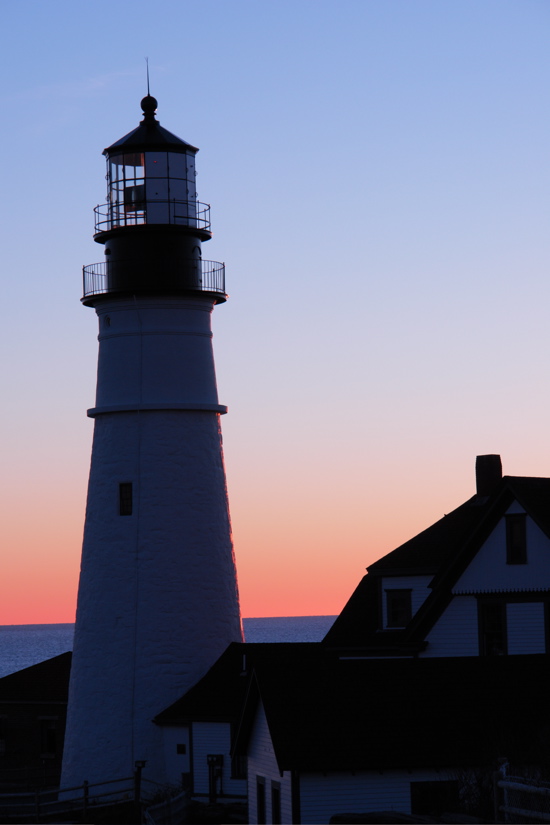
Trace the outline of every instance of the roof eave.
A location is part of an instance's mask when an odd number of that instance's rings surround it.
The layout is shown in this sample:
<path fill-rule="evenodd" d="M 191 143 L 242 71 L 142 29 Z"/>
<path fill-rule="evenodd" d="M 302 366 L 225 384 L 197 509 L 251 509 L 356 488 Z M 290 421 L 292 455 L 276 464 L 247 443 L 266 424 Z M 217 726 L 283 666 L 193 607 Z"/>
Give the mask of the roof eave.
<path fill-rule="evenodd" d="M 151 123 L 143 121 L 133 130 L 103 150 L 103 154 L 107 156 L 115 156 L 128 150 L 133 151 L 140 149 L 144 151 L 160 151 L 191 152 L 196 153 L 200 150 L 165 129 L 156 120 Z"/>

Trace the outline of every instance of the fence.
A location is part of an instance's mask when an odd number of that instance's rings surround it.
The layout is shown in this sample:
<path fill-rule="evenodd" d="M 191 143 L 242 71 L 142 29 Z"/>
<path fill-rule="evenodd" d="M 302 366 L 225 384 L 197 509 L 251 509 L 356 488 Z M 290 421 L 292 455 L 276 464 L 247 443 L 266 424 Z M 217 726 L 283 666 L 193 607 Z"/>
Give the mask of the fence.
<path fill-rule="evenodd" d="M 144 818 L 147 825 L 173 825 L 173 823 L 184 822 L 184 815 L 189 805 L 189 791 L 183 791 L 176 795 L 168 798 L 159 803 L 147 807 L 144 812 Z"/>
<path fill-rule="evenodd" d="M 135 804 L 139 809 L 139 817 L 137 821 L 141 821 L 141 810 L 146 811 L 149 805 L 152 814 L 145 820 L 153 825 L 158 825 L 179 820 L 169 817 L 180 817 L 184 810 L 188 795 L 179 791 L 174 795 L 174 789 L 167 789 L 157 783 L 142 777 L 138 772 L 131 776 L 99 783 L 84 782 L 83 785 L 66 788 L 42 790 L 31 792 L 16 792 L 0 794 L 0 821 L 19 821 L 23 823 L 56 821 L 69 815 L 85 817 L 92 811 L 124 804 Z M 160 797 L 165 797 L 160 803 L 152 804 Z"/>
<path fill-rule="evenodd" d="M 550 823 L 550 784 L 543 782 L 519 777 L 507 776 L 507 766 L 503 765 L 495 776 L 495 822 L 514 823 L 520 822 L 531 823 Z"/>

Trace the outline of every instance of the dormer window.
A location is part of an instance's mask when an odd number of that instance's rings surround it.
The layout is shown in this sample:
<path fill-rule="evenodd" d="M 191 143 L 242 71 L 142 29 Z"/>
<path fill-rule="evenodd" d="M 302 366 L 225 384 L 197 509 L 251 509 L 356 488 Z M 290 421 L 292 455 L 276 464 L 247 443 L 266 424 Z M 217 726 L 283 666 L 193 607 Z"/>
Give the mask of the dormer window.
<path fill-rule="evenodd" d="M 505 516 L 506 524 L 506 564 L 527 564 L 526 527 L 526 514 L 513 514 Z"/>
<path fill-rule="evenodd" d="M 412 613 L 412 589 L 388 589 L 386 592 L 386 628 L 403 628 L 407 626 L 411 619 Z"/>

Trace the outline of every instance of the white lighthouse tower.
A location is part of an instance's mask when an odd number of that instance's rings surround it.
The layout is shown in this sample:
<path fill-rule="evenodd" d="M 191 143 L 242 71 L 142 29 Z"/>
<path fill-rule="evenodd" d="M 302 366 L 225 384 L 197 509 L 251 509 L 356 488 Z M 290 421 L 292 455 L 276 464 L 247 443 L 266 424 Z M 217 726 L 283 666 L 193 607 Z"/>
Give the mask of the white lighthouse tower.
<path fill-rule="evenodd" d="M 203 675 L 231 641 L 242 641 L 242 635 L 219 419 L 226 409 L 218 403 L 210 323 L 213 306 L 226 300 L 223 264 L 202 260 L 201 242 L 211 238 L 209 206 L 195 200 L 195 148 L 161 127 L 155 117 L 157 101 L 149 95 L 142 100 L 143 119 L 136 129 L 106 149 L 108 190 L 106 206 L 96 207 L 96 241 L 105 245 L 105 262 L 84 267 L 84 305 L 94 307 L 99 321 L 99 352 L 96 404 L 87 414 L 95 420 L 62 775 L 62 787 L 131 775 L 137 761 L 146 761 L 145 776 L 162 783 L 164 776 L 161 730 L 150 721 Z"/>

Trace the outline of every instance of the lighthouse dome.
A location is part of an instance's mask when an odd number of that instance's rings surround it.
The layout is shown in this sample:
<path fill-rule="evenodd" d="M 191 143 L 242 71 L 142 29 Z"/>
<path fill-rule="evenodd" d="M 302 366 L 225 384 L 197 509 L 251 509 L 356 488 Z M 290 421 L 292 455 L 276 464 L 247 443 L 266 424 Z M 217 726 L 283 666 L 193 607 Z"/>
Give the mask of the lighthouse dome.
<path fill-rule="evenodd" d="M 200 150 L 175 135 L 160 125 L 156 119 L 155 114 L 158 104 L 154 97 L 148 95 L 141 100 L 141 106 L 144 116 L 138 127 L 105 149 L 102 153 L 108 157 L 130 151 L 149 151 L 160 150 L 176 152 L 190 152 L 194 154 Z"/>

